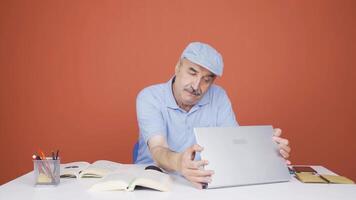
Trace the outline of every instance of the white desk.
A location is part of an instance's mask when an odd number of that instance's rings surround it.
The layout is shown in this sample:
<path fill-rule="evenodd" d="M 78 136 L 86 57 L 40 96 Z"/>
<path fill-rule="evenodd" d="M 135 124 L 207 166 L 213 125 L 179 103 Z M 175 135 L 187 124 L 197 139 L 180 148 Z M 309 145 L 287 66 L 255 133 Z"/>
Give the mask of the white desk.
<path fill-rule="evenodd" d="M 92 180 L 61 179 L 60 185 L 52 187 L 34 187 L 33 172 L 31 172 L 0 186 L 0 200 L 20 200 L 24 199 L 29 200 L 40 200 L 44 199 L 55 200 L 64 200 L 75 199 L 79 200 L 112 199 L 143 199 L 148 200 L 173 199 L 195 199 L 193 200 L 202 199 L 206 200 L 215 199 L 237 199 L 241 200 L 250 199 L 255 199 L 274 200 L 281 199 L 285 200 L 302 199 L 309 199 L 313 200 L 320 199 L 326 200 L 330 199 L 341 200 L 356 200 L 356 185 L 318 184 L 304 184 L 293 178 L 290 182 L 236 187 L 229 188 L 202 190 L 198 190 L 192 187 L 183 179 L 179 177 L 174 177 L 174 184 L 172 192 L 161 192 L 150 190 L 137 190 L 133 192 L 112 191 L 108 192 L 93 192 L 86 190 Z M 332 174 L 333 173 L 320 166 L 313 166 L 320 173 Z"/>

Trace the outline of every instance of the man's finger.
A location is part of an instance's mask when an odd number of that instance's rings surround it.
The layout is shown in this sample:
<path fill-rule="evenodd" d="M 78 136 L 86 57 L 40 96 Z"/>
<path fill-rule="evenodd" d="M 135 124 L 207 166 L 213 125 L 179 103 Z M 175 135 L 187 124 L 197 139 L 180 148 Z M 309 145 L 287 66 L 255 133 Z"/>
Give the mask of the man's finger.
<path fill-rule="evenodd" d="M 210 170 L 198 170 L 188 169 L 185 171 L 185 175 L 192 177 L 192 176 L 197 177 L 205 177 L 212 176 L 214 173 L 214 171 Z"/>
<path fill-rule="evenodd" d="M 278 137 L 282 134 L 282 130 L 279 128 L 275 128 L 274 131 L 274 136 Z"/>
<path fill-rule="evenodd" d="M 210 183 L 212 181 L 212 177 L 210 176 L 199 176 L 201 177 L 195 176 L 188 176 L 186 177 L 189 181 L 197 183 Z"/>
<path fill-rule="evenodd" d="M 289 157 L 289 153 L 285 151 L 282 149 L 281 148 L 280 153 L 284 158 L 288 158 Z"/>
<path fill-rule="evenodd" d="M 283 144 L 279 144 L 279 148 L 282 149 L 288 153 L 290 153 L 291 149 L 289 146 Z"/>
<path fill-rule="evenodd" d="M 193 185 L 195 188 L 199 189 L 203 189 L 202 184 L 200 183 L 190 181 Z"/>
<path fill-rule="evenodd" d="M 195 156 L 195 152 L 201 152 L 203 149 L 204 148 L 199 145 L 196 144 L 186 149 L 185 154 L 188 155 L 191 160 L 193 160 Z"/>
<path fill-rule="evenodd" d="M 273 139 L 273 140 L 279 144 L 283 144 L 288 146 L 289 145 L 289 141 L 286 139 L 279 137 L 274 136 Z"/>
<path fill-rule="evenodd" d="M 199 161 L 191 161 L 189 162 L 187 167 L 191 169 L 199 169 L 205 166 L 206 164 L 207 166 L 209 162 L 206 160 L 201 160 Z"/>
<path fill-rule="evenodd" d="M 195 144 L 192 146 L 192 150 L 195 152 L 199 152 L 203 151 L 204 148 L 197 144 Z"/>
<path fill-rule="evenodd" d="M 188 158 L 190 160 L 194 160 L 195 156 L 196 151 L 197 152 L 201 152 L 203 149 L 202 147 L 196 144 L 186 149 L 183 156 L 183 159 L 187 159 Z"/>

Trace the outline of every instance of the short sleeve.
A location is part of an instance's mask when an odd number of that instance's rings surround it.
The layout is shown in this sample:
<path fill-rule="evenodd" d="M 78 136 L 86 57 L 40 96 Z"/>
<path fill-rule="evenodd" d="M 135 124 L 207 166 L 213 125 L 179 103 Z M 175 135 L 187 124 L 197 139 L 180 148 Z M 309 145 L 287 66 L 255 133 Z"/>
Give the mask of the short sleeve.
<path fill-rule="evenodd" d="M 155 97 L 152 91 L 148 89 L 145 89 L 138 94 L 136 101 L 136 108 L 137 112 L 138 124 L 140 131 L 140 136 L 142 137 L 146 144 L 151 137 L 155 135 L 161 135 L 166 137 L 166 133 L 165 122 L 162 115 L 161 109 L 162 103 L 158 97 Z"/>
<path fill-rule="evenodd" d="M 218 112 L 217 125 L 220 127 L 234 127 L 239 126 L 237 121 L 236 120 L 235 114 L 232 107 L 231 103 L 225 91 L 223 90 L 221 90 L 219 97 L 219 105 Z"/>

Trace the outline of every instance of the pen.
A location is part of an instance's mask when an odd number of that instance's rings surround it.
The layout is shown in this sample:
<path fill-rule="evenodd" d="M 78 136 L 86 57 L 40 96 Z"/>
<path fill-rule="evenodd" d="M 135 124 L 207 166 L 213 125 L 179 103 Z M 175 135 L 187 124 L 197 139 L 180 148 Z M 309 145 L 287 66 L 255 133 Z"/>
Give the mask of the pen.
<path fill-rule="evenodd" d="M 52 181 L 53 179 L 54 181 L 54 177 L 52 171 L 51 173 L 51 168 L 49 163 L 48 163 L 45 155 L 41 149 L 37 150 L 40 152 L 38 153 L 42 156 L 40 156 L 43 161 L 42 166 L 44 167 L 46 172 L 47 172 L 47 176 L 50 176 Z"/>
<path fill-rule="evenodd" d="M 45 155 L 41 149 L 38 149 L 38 154 L 39 152 L 40 157 L 42 160 L 46 160 L 46 156 Z"/>
<path fill-rule="evenodd" d="M 55 159 L 57 160 L 59 155 L 59 150 L 57 150 Z"/>

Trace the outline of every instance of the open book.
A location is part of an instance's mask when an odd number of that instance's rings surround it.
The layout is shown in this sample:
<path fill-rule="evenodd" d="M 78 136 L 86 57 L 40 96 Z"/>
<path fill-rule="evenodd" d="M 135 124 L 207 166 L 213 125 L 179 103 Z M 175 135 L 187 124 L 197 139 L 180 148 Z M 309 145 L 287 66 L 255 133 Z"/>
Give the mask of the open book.
<path fill-rule="evenodd" d="M 61 178 L 97 178 L 100 180 L 91 186 L 90 190 L 95 191 L 105 191 L 116 190 L 133 191 L 137 185 L 139 186 L 161 191 L 170 191 L 172 183 L 171 177 L 167 174 L 163 172 L 151 169 L 144 170 L 144 166 L 140 166 L 127 164 L 122 164 L 110 161 L 103 160 L 99 160 L 91 164 L 87 162 L 74 162 L 61 165 Z"/>
<path fill-rule="evenodd" d="M 146 169 L 140 169 L 136 167 L 132 166 L 115 172 L 107 175 L 101 180 L 92 186 L 91 189 L 93 191 L 103 191 L 118 190 L 133 191 L 137 185 L 138 186 L 149 188 L 161 191 L 170 191 L 172 183 L 172 181 L 169 175 L 163 172 L 158 171 L 150 169 L 144 170 Z"/>
<path fill-rule="evenodd" d="M 113 172 L 117 170 L 124 165 L 119 163 L 114 162 L 105 160 L 100 160 L 91 164 L 87 162 L 79 161 L 81 162 L 74 162 L 63 164 L 61 165 L 60 176 L 62 178 L 101 178 L 108 174 Z"/>

